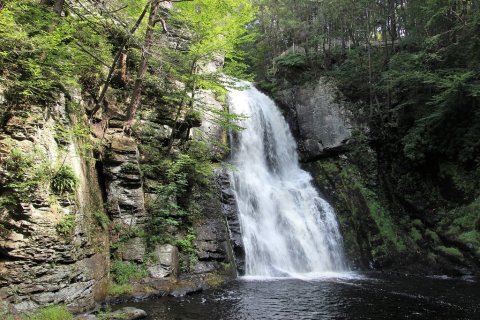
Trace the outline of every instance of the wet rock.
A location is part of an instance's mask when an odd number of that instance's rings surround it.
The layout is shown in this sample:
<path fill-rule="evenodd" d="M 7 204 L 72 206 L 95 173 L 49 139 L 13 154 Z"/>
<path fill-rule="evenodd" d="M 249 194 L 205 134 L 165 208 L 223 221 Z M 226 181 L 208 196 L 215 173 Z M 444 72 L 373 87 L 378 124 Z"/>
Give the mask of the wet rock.
<path fill-rule="evenodd" d="M 109 316 L 109 319 L 114 320 L 130 320 L 143 319 L 147 317 L 147 313 L 144 310 L 132 307 L 125 307 L 111 313 Z"/>
<path fill-rule="evenodd" d="M 199 261 L 195 266 L 193 272 L 197 274 L 202 274 L 216 271 L 219 267 L 219 263 L 218 262 L 204 261 Z"/>
<path fill-rule="evenodd" d="M 178 273 L 179 267 L 179 261 L 178 250 L 176 246 L 168 245 L 160 245 L 156 247 L 154 253 L 153 252 L 156 263 L 154 265 L 147 267 L 151 277 L 156 278 L 162 278 L 170 276 L 176 277 Z"/>
<path fill-rule="evenodd" d="M 170 295 L 174 297 L 182 297 L 187 295 L 190 294 L 203 291 L 203 287 L 202 282 L 185 282 L 181 284 L 178 287 L 171 291 L 169 295 Z"/>
<path fill-rule="evenodd" d="M 245 254 L 237 208 L 236 202 L 230 184 L 229 176 L 225 169 L 216 172 L 216 182 L 221 192 L 222 211 L 226 219 L 230 242 L 234 255 L 235 262 L 237 270 L 240 275 L 244 274 Z"/>
<path fill-rule="evenodd" d="M 83 314 L 85 315 L 80 315 L 75 317 L 75 320 L 98 320 L 98 317 L 92 314 Z"/>
<path fill-rule="evenodd" d="M 146 248 L 143 238 L 138 237 L 130 239 L 123 245 L 122 250 L 122 260 L 128 261 L 132 261 L 141 263 L 145 260 L 144 259 Z"/>

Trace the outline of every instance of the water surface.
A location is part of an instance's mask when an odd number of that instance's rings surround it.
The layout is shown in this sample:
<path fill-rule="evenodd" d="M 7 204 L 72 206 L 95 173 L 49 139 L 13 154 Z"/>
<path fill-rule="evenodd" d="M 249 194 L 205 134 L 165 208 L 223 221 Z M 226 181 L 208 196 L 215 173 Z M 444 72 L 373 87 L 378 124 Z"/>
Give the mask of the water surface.
<path fill-rule="evenodd" d="M 239 279 L 223 287 L 180 298 L 166 297 L 153 301 L 128 304 L 146 310 L 150 319 L 196 320 L 209 319 L 213 320 L 288 319 L 300 320 L 307 319 L 480 319 L 480 287 L 478 282 L 455 279 L 411 276 L 387 275 L 373 273 L 361 276 L 353 274 L 338 277 L 327 277 L 315 280 L 306 280 L 292 279 L 255 281 Z"/>

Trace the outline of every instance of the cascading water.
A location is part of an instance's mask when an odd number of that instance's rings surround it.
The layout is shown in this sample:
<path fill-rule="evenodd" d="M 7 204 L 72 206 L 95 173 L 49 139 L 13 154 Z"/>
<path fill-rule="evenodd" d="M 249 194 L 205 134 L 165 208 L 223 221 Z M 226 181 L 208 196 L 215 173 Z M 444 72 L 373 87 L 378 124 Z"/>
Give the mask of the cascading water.
<path fill-rule="evenodd" d="M 248 90 L 232 90 L 229 95 L 231 112 L 247 116 L 240 124 L 244 129 L 232 138 L 232 161 L 235 169 L 230 174 L 231 183 L 237 202 L 242 234 L 245 250 L 245 275 L 257 277 L 318 277 L 328 272 L 346 271 L 343 253 L 342 240 L 333 209 L 318 193 L 312 184 L 310 175 L 300 168 L 294 139 L 283 117 L 272 100 L 247 83 Z"/>

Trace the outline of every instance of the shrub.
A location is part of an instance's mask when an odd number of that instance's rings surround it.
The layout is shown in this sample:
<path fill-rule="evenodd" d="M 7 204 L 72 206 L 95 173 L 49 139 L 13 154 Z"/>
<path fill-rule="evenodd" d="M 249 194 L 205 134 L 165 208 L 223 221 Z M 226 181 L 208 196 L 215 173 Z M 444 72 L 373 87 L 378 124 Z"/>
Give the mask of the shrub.
<path fill-rule="evenodd" d="M 108 294 L 114 296 L 119 296 L 125 294 L 131 294 L 133 291 L 133 289 L 131 285 L 129 284 L 122 284 L 110 283 L 107 290 Z M 100 317 L 99 315 L 99 319 L 102 319 L 101 315 Z M 106 317 L 104 318 L 108 319 L 110 318 Z"/>
<path fill-rule="evenodd" d="M 296 53 L 290 53 L 283 56 L 279 57 L 274 60 L 274 62 L 277 66 L 287 68 L 300 68 L 305 66 L 307 62 L 306 57 L 304 54 Z"/>
<path fill-rule="evenodd" d="M 53 192 L 59 195 L 66 193 L 73 193 L 76 189 L 78 187 L 79 181 L 73 170 L 70 166 L 62 165 L 53 175 L 51 179 L 51 188 Z"/>
<path fill-rule="evenodd" d="M 73 320 L 73 316 L 68 310 L 65 306 L 50 306 L 39 310 L 33 314 L 29 316 L 27 316 L 26 320 Z"/>
<path fill-rule="evenodd" d="M 13 189 L 20 199 L 29 199 L 36 189 L 42 184 L 48 181 L 49 175 L 49 163 L 46 159 L 44 154 L 39 150 L 35 148 L 31 154 L 26 153 L 22 150 L 14 147 L 10 152 L 9 156 L 6 160 L 4 165 L 9 174 L 6 186 Z"/>
<path fill-rule="evenodd" d="M 147 276 L 147 272 L 144 268 L 129 262 L 119 261 L 118 260 L 113 262 L 111 269 L 112 277 L 117 285 L 126 285 L 130 281 L 134 279 L 139 279 L 143 278 Z"/>
<path fill-rule="evenodd" d="M 57 225 L 56 228 L 57 233 L 67 238 L 68 237 L 72 236 L 74 232 L 76 224 L 75 219 L 75 215 L 65 215 L 60 221 Z"/>

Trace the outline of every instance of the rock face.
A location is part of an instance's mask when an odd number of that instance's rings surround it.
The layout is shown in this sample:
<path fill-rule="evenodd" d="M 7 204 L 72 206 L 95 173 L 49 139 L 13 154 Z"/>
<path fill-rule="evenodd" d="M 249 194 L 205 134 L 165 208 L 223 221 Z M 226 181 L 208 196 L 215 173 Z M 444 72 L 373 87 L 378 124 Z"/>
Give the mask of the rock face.
<path fill-rule="evenodd" d="M 228 174 L 225 170 L 217 172 L 217 183 L 221 191 L 222 210 L 225 216 L 228 228 L 230 242 L 234 255 L 236 267 L 238 274 L 243 275 L 245 272 L 245 254 L 241 231 L 240 222 L 238 216 L 238 212 L 236 202 L 232 191 Z"/>
<path fill-rule="evenodd" d="M 155 264 L 148 267 L 149 272 L 151 277 L 156 278 L 163 278 L 171 276 L 176 277 L 179 271 L 179 255 L 177 247 L 168 244 L 166 245 L 157 245 L 153 253 L 155 262 Z"/>
<path fill-rule="evenodd" d="M 321 79 L 316 83 L 308 83 L 301 86 L 295 86 L 282 90 L 277 94 L 276 98 L 287 110 L 286 118 L 297 140 L 300 155 L 302 161 L 310 161 L 328 155 L 333 154 L 343 149 L 345 145 L 351 137 L 351 128 L 345 107 L 335 101 L 335 90 L 325 79 Z"/>
<path fill-rule="evenodd" d="M 107 235 L 95 221 L 94 213 L 103 212 L 103 201 L 93 161 L 86 161 L 82 154 L 91 157 L 80 143 L 74 143 L 73 138 L 58 131 L 59 126 L 65 127 L 73 123 L 81 123 L 82 119 L 66 118 L 65 99 L 59 99 L 59 103 L 51 108 L 29 106 L 28 112 L 17 109 L 14 113 L 8 114 L 6 124 L 0 131 L 0 309 L 8 309 L 13 312 L 25 312 L 48 304 L 66 304 L 73 311 L 83 311 L 93 307 L 104 298 L 109 267 Z M 75 192 L 69 193 L 55 193 L 51 184 L 52 178 L 47 172 L 58 172 L 60 166 L 72 168 L 79 182 Z"/>
<path fill-rule="evenodd" d="M 226 133 L 224 128 L 219 125 L 216 119 L 218 117 L 217 113 L 224 111 L 224 106 L 220 102 L 216 100 L 213 92 L 209 91 L 203 91 L 199 93 L 200 105 L 207 105 L 211 111 L 204 114 L 200 128 L 194 132 L 194 137 L 195 135 L 200 139 L 209 142 L 209 147 L 214 160 L 220 161 L 226 157 L 225 149 L 221 147 L 221 143 L 226 145 Z"/>
<path fill-rule="evenodd" d="M 122 260 L 127 261 L 132 261 L 136 262 L 141 263 L 144 261 L 144 257 L 146 252 L 146 247 L 143 239 L 139 237 L 135 237 L 126 241 L 126 242 L 123 246 L 121 254 L 122 254 Z"/>
<path fill-rule="evenodd" d="M 110 147 L 105 160 L 104 171 L 106 178 L 107 210 L 109 214 L 115 222 L 132 227 L 137 225 L 142 226 L 147 222 L 147 214 L 145 208 L 145 204 L 142 179 L 139 164 L 139 153 L 137 143 L 134 139 L 123 134 L 120 129 L 112 129 L 107 130 L 106 138 L 110 141 Z"/>
<path fill-rule="evenodd" d="M 222 210 L 222 204 L 220 200 L 220 191 L 213 182 L 207 195 L 204 190 L 194 190 L 194 196 L 195 200 L 199 205 L 203 214 L 202 219 L 196 223 L 195 228 L 196 237 L 193 243 L 198 260 L 193 269 L 193 274 L 202 274 L 212 272 L 228 273 L 232 270 L 225 270 L 225 266 L 230 264 L 233 260 L 233 256 L 229 241 L 228 232 L 225 222 Z"/>

